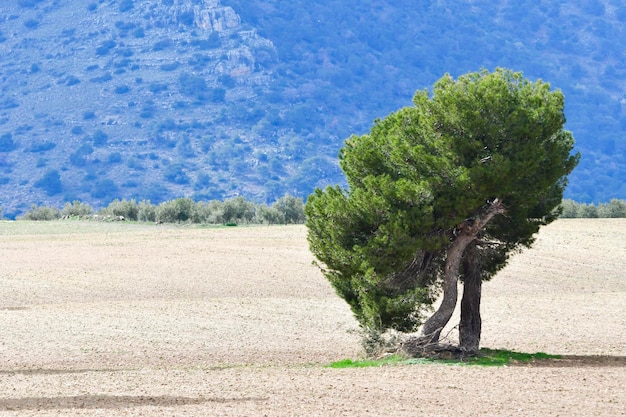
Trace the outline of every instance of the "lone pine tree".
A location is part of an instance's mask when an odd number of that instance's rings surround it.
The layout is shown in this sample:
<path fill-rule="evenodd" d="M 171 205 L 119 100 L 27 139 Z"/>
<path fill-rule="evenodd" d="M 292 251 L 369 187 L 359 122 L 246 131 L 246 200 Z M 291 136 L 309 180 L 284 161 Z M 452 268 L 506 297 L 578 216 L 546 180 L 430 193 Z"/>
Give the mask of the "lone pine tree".
<path fill-rule="evenodd" d="M 564 127 L 564 96 L 542 81 L 530 82 L 519 73 L 497 68 L 494 72 L 483 71 L 467 74 L 456 79 L 446 75 L 435 84 L 432 93 L 418 90 L 413 99 L 414 106 L 404 108 L 375 123 L 369 134 L 349 137 L 340 153 L 340 164 L 347 178 L 347 190 L 338 186 L 315 190 L 307 199 L 306 209 L 309 244 L 325 275 L 340 296 L 346 300 L 363 328 L 379 332 L 391 329 L 414 333 L 421 327 L 422 340 L 435 344 L 456 307 L 458 280 L 464 282 L 459 339 L 461 349 L 472 352 L 479 349 L 481 328 L 480 311 L 481 285 L 505 265 L 510 254 L 521 247 L 531 245 L 540 227 L 556 219 L 568 175 L 578 163 L 579 155 L 572 155 L 573 137 Z M 433 303 L 443 290 L 441 306 L 426 319 Z"/>

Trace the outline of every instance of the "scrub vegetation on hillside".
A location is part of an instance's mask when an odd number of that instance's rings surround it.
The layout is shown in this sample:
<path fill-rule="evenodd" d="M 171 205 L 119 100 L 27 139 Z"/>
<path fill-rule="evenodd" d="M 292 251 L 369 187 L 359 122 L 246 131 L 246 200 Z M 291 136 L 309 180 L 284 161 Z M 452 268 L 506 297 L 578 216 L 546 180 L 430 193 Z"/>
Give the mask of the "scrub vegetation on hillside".
<path fill-rule="evenodd" d="M 579 202 L 607 202 L 612 198 L 626 198 L 626 127 L 624 106 L 626 70 L 626 6 L 616 0 L 538 1 L 522 0 L 437 2 L 329 0 L 315 2 L 266 0 L 200 0 L 59 2 L 54 0 L 7 0 L 0 7 L 0 165 L 0 205 L 9 219 L 22 215 L 33 205 L 58 205 L 79 200 L 101 208 L 115 199 L 149 200 L 156 204 L 184 196 L 198 201 L 223 200 L 238 196 L 257 202 L 271 203 L 287 193 L 304 198 L 317 187 L 344 183 L 336 157 L 346 138 L 369 131 L 372 121 L 410 103 L 413 95 L 447 73 L 456 76 L 467 72 L 504 67 L 523 72 L 528 79 L 549 81 L 562 90 L 566 98 L 566 128 L 574 133 L 582 159 L 572 174 L 565 196 Z"/>

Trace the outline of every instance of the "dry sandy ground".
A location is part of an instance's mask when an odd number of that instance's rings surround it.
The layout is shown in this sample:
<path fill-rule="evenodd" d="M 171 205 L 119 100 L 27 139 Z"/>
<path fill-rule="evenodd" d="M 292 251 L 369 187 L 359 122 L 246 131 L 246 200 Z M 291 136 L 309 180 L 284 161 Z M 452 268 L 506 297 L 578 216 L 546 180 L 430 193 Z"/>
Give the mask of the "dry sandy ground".
<path fill-rule="evenodd" d="M 361 355 L 357 326 L 347 306 L 335 294 L 312 262 L 303 226 L 272 227 L 202 228 L 124 224 L 0 222 L 0 416 L 437 416 L 626 416 L 626 220 L 561 220 L 543 229 L 534 248 L 514 257 L 508 267 L 483 289 L 483 346 L 529 352 L 539 351 L 569 355 L 564 360 L 522 366 L 486 367 L 415 365 L 338 370 L 325 367 L 329 362 Z"/>

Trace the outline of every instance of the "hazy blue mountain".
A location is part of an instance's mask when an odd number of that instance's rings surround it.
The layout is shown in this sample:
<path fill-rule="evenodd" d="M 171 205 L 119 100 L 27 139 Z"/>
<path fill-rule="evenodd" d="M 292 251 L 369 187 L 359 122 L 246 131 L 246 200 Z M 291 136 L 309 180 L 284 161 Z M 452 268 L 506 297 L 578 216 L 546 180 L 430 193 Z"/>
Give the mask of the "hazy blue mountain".
<path fill-rule="evenodd" d="M 76 198 L 98 207 L 115 198 L 149 199 L 154 203 L 186 195 L 199 199 L 221 199 L 239 195 L 258 201 L 271 202 L 286 193 L 305 197 L 314 187 L 344 182 L 335 157 L 347 136 L 367 132 L 374 120 L 410 103 L 415 90 L 428 88 L 446 72 L 456 76 L 470 71 L 501 66 L 519 70 L 531 79 L 542 78 L 566 94 L 567 129 L 572 130 L 584 159 L 572 175 L 566 197 L 585 202 L 626 198 L 626 29 L 626 7 L 616 0 L 540 1 L 510 0 L 497 3 L 482 0 L 432 1 L 321 0 L 316 2 L 265 0 L 93 0 L 80 3 L 68 0 L 4 0 L 0 6 L 0 206 L 9 217 L 25 211 L 33 204 L 61 205 Z"/>

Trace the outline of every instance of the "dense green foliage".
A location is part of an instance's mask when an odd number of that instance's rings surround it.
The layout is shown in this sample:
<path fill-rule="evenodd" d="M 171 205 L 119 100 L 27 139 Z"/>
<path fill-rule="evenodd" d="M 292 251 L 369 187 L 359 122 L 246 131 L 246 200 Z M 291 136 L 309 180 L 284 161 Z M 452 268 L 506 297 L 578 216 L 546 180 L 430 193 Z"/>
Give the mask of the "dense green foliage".
<path fill-rule="evenodd" d="M 413 107 L 404 108 L 377 122 L 368 135 L 350 137 L 340 154 L 340 162 L 350 188 L 329 187 L 325 190 L 318 189 L 308 198 L 306 206 L 308 237 L 312 252 L 322 264 L 323 272 L 337 291 L 350 305 L 364 329 L 414 331 L 422 322 L 424 307 L 429 307 L 438 288 L 438 280 L 442 275 L 447 250 L 468 219 L 480 219 L 489 209 L 491 202 L 500 201 L 506 208 L 506 215 L 496 217 L 481 233 L 480 255 L 486 280 L 505 264 L 508 254 L 520 245 L 530 245 L 539 227 L 554 220 L 557 216 L 567 176 L 578 163 L 578 155 L 572 156 L 573 136 L 564 129 L 563 96 L 560 91 L 551 91 L 548 83 L 527 81 L 520 73 L 499 69 L 492 73 L 485 71 L 464 75 L 456 80 L 446 75 L 435 84 L 432 95 L 425 91 L 416 93 Z"/>

